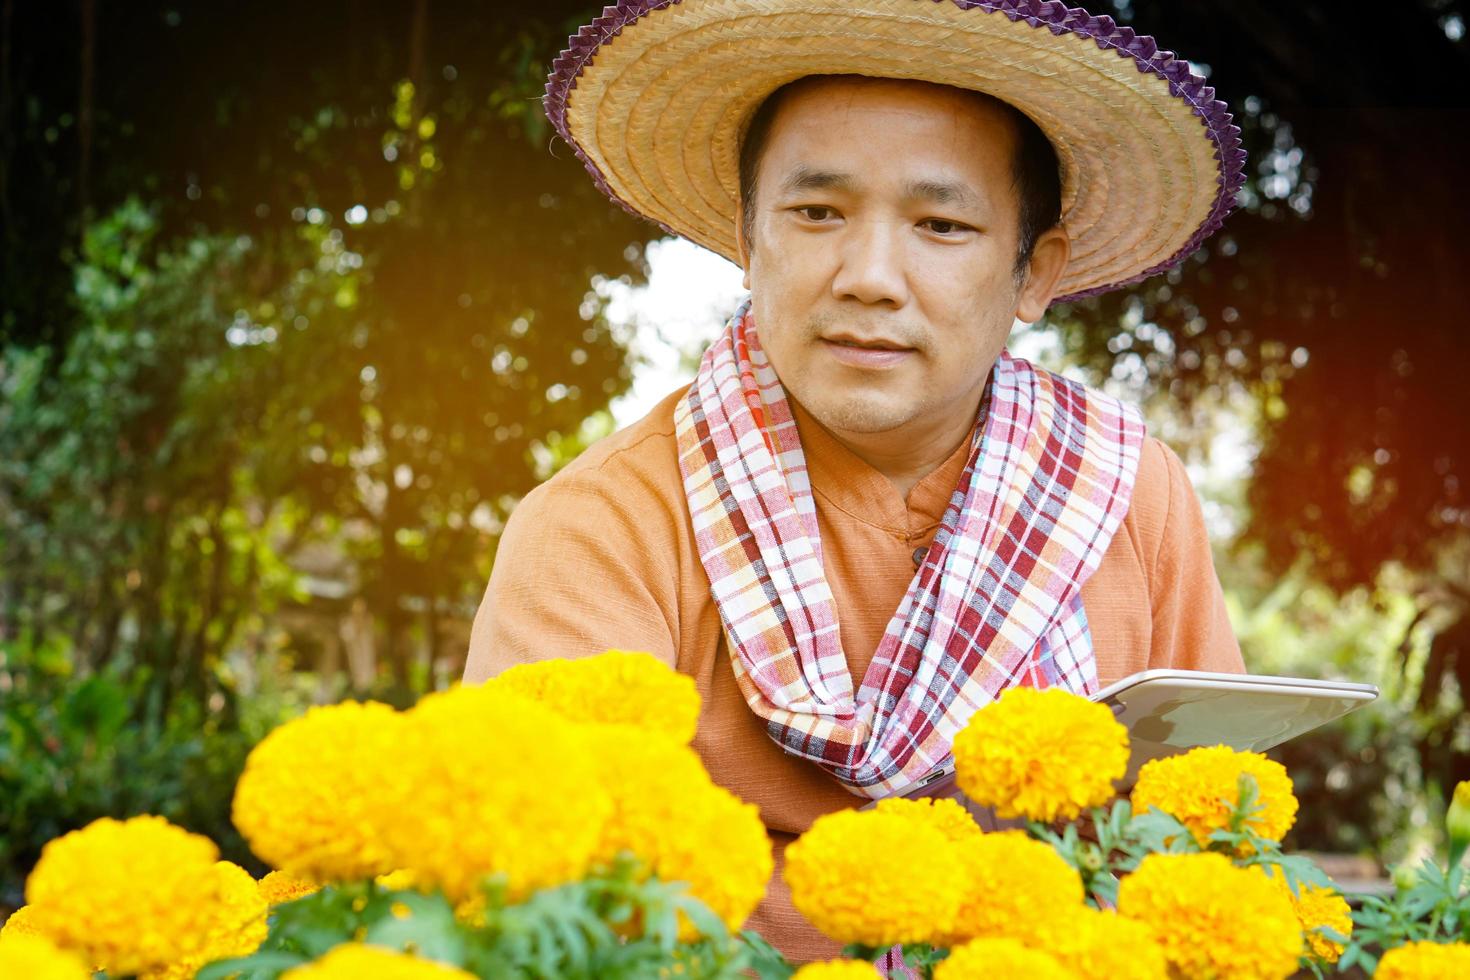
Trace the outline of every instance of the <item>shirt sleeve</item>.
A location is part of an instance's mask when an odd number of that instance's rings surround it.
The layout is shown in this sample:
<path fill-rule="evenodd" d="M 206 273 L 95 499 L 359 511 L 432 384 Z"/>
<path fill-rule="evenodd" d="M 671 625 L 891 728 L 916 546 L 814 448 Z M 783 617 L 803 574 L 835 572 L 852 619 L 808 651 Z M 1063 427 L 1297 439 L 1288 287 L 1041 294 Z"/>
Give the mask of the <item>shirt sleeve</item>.
<path fill-rule="evenodd" d="M 1237 673 L 1246 672 L 1241 651 L 1229 619 L 1222 587 L 1216 574 L 1201 505 L 1181 460 L 1173 450 L 1160 442 L 1167 463 L 1168 481 L 1168 507 L 1156 554 L 1151 562 L 1149 579 L 1153 626 L 1149 666 Z"/>
<path fill-rule="evenodd" d="M 487 589 L 474 621 L 465 673 L 466 682 L 481 682 L 519 663 L 590 656 L 612 648 L 646 651 L 675 667 L 677 626 L 677 581 L 667 516 L 656 506 L 645 506 L 640 516 L 626 493 L 619 494 L 565 480 L 554 480 L 529 493 L 514 510 L 502 534 Z"/>

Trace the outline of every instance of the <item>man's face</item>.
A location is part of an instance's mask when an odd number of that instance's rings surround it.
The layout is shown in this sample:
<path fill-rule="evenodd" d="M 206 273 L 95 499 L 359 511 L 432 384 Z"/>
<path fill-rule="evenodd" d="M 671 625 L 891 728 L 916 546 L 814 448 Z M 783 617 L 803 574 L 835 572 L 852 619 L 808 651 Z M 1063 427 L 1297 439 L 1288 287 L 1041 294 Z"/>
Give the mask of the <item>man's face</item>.
<path fill-rule="evenodd" d="M 991 367 L 1007 339 L 1019 307 L 1028 306 L 1015 276 L 1019 205 L 1013 183 L 1014 125 L 999 109 L 958 90 L 916 82 L 840 78 L 814 80 L 788 92 L 773 120 L 757 175 L 751 240 L 740 242 L 760 340 L 788 392 L 823 425 L 839 434 L 868 435 L 925 428 L 941 418 L 973 417 Z"/>

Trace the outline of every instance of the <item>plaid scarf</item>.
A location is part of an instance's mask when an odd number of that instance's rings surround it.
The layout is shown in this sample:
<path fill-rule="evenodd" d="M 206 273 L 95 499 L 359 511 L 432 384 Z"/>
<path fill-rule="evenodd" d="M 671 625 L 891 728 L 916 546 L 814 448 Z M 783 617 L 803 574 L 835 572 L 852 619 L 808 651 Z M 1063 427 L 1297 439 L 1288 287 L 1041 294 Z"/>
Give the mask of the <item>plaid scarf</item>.
<path fill-rule="evenodd" d="M 1084 694 L 1098 689 L 1097 670 L 1079 588 L 1095 569 L 1128 508 L 1145 432 L 1137 409 L 1002 352 L 990 374 L 966 465 L 937 533 L 884 635 L 856 696 L 840 639 L 835 604 L 827 582 L 810 480 L 790 404 L 762 349 L 746 303 L 705 355 L 695 381 L 675 412 L 679 460 L 696 542 L 720 614 L 738 685 L 751 708 L 766 721 L 769 735 L 786 751 L 821 765 L 855 794 L 878 799 L 908 790 L 947 762 L 953 737 L 976 711 L 1010 685 L 1059 686 Z"/>

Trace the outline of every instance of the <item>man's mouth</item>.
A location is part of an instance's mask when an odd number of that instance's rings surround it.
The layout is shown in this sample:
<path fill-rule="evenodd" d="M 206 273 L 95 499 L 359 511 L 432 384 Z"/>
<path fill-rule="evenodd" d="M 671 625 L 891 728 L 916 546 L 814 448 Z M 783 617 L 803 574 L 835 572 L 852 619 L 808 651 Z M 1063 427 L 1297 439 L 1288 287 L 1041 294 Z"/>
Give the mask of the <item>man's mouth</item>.
<path fill-rule="evenodd" d="M 824 348 L 839 362 L 850 367 L 867 370 L 879 370 L 895 367 L 914 354 L 916 349 L 885 338 L 860 336 L 844 334 L 835 334 L 820 338 Z"/>
<path fill-rule="evenodd" d="M 881 338 L 865 338 L 842 334 L 822 338 L 829 343 L 844 347 L 865 350 L 888 351 L 906 351 L 914 349 L 907 345 Z"/>

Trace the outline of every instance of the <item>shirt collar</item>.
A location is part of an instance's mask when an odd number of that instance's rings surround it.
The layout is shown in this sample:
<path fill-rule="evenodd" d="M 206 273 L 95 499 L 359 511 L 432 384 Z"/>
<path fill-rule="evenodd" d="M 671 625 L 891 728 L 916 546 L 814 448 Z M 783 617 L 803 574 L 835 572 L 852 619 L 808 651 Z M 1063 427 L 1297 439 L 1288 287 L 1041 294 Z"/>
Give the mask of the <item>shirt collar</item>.
<path fill-rule="evenodd" d="M 798 429 L 814 493 L 826 503 L 839 509 L 855 520 L 892 533 L 909 537 L 925 535 L 939 524 L 950 502 L 969 455 L 972 440 L 965 438 L 944 461 L 914 486 L 906 503 L 889 479 L 848 449 L 788 394 L 788 398 Z"/>

